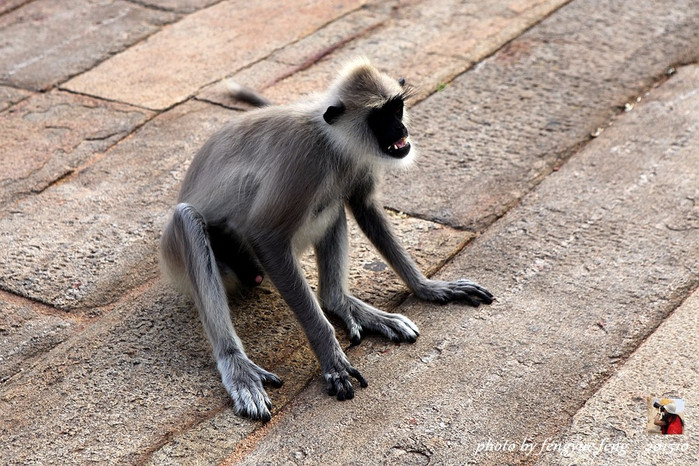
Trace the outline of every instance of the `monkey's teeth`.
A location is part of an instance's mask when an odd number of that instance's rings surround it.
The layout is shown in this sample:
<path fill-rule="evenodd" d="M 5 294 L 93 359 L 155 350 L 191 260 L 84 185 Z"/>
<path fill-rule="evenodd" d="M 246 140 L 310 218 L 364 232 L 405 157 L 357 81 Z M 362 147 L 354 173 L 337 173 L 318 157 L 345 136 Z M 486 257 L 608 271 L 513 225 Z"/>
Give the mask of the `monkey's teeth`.
<path fill-rule="evenodd" d="M 408 145 L 408 138 L 402 138 L 394 144 L 389 147 L 389 149 L 391 149 L 396 150 L 401 149 Z"/>
<path fill-rule="evenodd" d="M 389 150 L 396 150 L 404 148 L 407 144 L 407 138 L 405 137 L 403 138 L 402 138 L 394 144 L 390 146 L 389 145 Z"/>

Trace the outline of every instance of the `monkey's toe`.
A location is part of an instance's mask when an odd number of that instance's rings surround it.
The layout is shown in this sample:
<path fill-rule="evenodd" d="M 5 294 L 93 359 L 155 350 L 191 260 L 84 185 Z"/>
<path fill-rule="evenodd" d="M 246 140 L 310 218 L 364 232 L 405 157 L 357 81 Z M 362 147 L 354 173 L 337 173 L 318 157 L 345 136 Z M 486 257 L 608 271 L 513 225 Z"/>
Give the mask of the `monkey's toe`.
<path fill-rule="evenodd" d="M 256 365 L 245 356 L 227 354 L 218 359 L 218 366 L 222 376 L 222 380 L 233 402 L 236 412 L 241 416 L 256 420 L 270 421 L 272 404 L 263 386 L 265 384 L 280 388 L 284 382 L 276 375 Z"/>
<path fill-rule="evenodd" d="M 263 383 L 267 384 L 274 388 L 281 388 L 283 385 L 283 380 L 277 376 L 273 374 L 270 374 L 272 375 L 268 377 L 263 380 Z"/>
<path fill-rule="evenodd" d="M 254 420 L 261 420 L 267 423 L 271 418 L 271 414 L 270 410 L 272 406 L 270 401 L 266 393 L 262 387 L 255 387 L 241 386 L 231 391 L 230 394 L 237 414 Z"/>

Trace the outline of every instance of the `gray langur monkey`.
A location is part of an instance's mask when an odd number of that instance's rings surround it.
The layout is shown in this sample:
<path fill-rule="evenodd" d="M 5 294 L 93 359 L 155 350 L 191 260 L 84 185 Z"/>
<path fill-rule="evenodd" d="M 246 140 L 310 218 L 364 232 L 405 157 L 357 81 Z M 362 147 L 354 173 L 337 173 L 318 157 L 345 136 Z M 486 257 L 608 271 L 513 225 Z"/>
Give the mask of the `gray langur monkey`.
<path fill-rule="evenodd" d="M 341 400 L 354 398 L 351 376 L 364 388 L 368 383 L 347 359 L 323 310 L 344 321 L 353 344 L 358 344 L 365 333 L 376 333 L 398 342 L 414 342 L 419 334 L 417 326 L 404 315 L 383 312 L 349 294 L 347 283 L 348 257 L 346 205 L 365 234 L 416 296 L 435 303 L 459 300 L 474 306 L 492 303 L 492 294 L 472 281 L 460 280 L 449 282 L 428 279 L 422 274 L 394 235 L 375 193 L 383 167 L 408 165 L 416 153 L 410 142 L 404 101 L 411 94 L 404 81 L 389 78 L 362 58 L 347 65 L 327 92 L 290 105 L 270 106 L 264 98 L 243 87 L 236 95 L 262 107 L 240 115 L 208 140 L 194 158 L 184 178 L 177 206 L 163 233 L 161 244 L 162 264 L 173 281 L 192 296 L 213 350 L 222 379 L 239 415 L 269 421 L 271 403 L 262 385 L 282 386 L 280 377 L 256 365 L 247 357 L 230 319 L 226 285 L 232 282 L 255 287 L 267 275 L 300 322 L 321 367 L 329 395 Z M 314 246 L 319 270 L 319 289 L 317 299 L 302 273 L 296 256 L 310 245 Z"/>

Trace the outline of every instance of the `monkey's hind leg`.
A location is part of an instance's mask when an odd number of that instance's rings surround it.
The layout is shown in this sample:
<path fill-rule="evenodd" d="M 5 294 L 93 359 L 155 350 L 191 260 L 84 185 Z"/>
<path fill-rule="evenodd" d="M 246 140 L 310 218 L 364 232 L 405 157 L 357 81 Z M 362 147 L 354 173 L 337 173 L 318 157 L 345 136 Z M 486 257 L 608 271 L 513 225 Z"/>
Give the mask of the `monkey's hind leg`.
<path fill-rule="evenodd" d="M 349 294 L 347 290 L 347 271 L 348 267 L 347 238 L 347 223 L 344 208 L 340 213 L 337 221 L 333 224 L 324 237 L 316 246 L 316 251 L 319 273 L 319 291 L 320 299 L 326 311 L 342 319 L 350 334 L 350 342 L 357 345 L 366 334 L 379 334 L 397 342 L 415 342 L 420 333 L 416 325 L 409 319 L 401 314 L 384 312 Z"/>
<path fill-rule="evenodd" d="M 177 268 L 173 274 L 184 275 L 199 313 L 203 326 L 212 345 L 218 368 L 224 385 L 233 400 L 237 413 L 255 419 L 270 420 L 271 403 L 262 385 L 269 384 L 275 387 L 281 387 L 282 381 L 278 376 L 259 367 L 248 358 L 231 322 L 226 294 L 206 230 L 206 223 L 202 216 L 190 204 L 182 203 L 176 206 L 173 216 L 163 235 L 162 248 L 164 263 L 170 268 Z"/>

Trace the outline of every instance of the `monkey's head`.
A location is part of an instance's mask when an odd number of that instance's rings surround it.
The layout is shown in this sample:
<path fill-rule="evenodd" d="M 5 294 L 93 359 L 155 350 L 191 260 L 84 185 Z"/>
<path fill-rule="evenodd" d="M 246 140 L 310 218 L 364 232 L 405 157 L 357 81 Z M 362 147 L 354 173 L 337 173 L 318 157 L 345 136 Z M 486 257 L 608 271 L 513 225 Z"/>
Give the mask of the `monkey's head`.
<path fill-rule="evenodd" d="M 366 156 L 390 162 L 398 162 L 401 166 L 409 163 L 414 157 L 414 150 L 411 146 L 405 102 L 411 95 L 411 88 L 406 85 L 404 79 L 396 80 L 380 72 L 365 59 L 358 59 L 348 64 L 344 69 L 328 93 L 329 100 L 323 118 L 327 124 L 337 130 L 335 136 L 340 136 L 343 143 L 356 151 L 358 149 Z"/>

